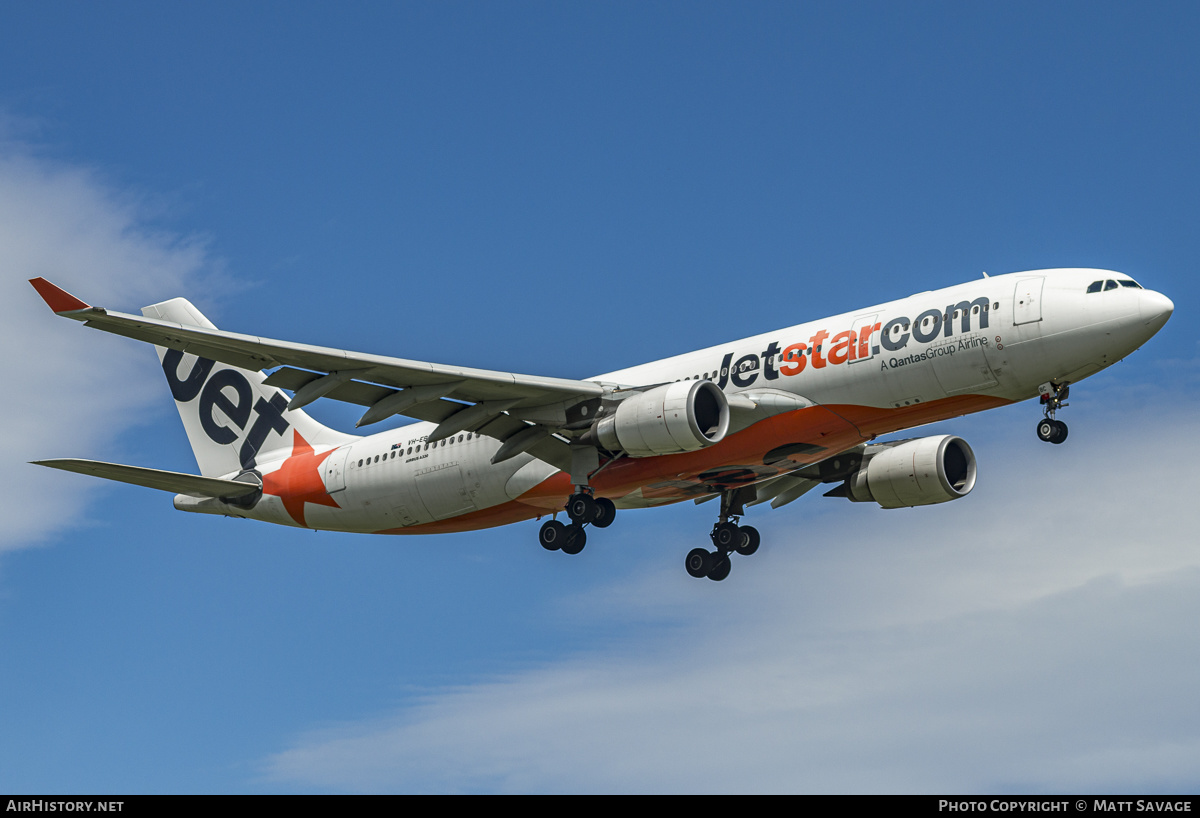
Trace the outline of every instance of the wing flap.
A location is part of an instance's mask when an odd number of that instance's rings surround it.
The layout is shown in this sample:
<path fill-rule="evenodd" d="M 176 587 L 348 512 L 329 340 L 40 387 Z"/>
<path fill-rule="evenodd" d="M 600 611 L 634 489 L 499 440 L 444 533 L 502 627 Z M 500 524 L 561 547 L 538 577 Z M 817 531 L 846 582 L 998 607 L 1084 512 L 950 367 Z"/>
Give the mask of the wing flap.
<path fill-rule="evenodd" d="M 52 459 L 30 462 L 33 464 L 179 494 L 201 497 L 231 498 L 245 496 L 262 489 L 259 483 L 204 477 L 190 474 L 83 459 Z"/>
<path fill-rule="evenodd" d="M 355 380 L 346 380 L 323 394 L 340 401 L 368 407 L 397 392 L 395 389 Z M 297 392 L 310 383 L 323 377 L 321 373 L 287 367 L 283 367 L 272 373 L 264 382 L 268 385 L 286 389 Z"/>
<path fill-rule="evenodd" d="M 570 445 L 560 438 L 551 435 L 524 450 L 529 454 L 562 470 L 569 472 L 571 467 Z M 503 414 L 495 417 L 477 429 L 475 432 L 503 442 L 532 427 L 524 421 Z"/>

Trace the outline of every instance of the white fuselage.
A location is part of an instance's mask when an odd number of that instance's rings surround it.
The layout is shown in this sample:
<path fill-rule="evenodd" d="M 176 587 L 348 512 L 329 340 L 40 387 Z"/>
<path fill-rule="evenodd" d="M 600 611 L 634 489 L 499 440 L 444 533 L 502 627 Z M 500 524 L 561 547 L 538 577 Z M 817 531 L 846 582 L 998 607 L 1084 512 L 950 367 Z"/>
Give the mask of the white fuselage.
<path fill-rule="evenodd" d="M 1157 293 L 1119 282 L 1130 280 L 1124 274 L 1090 269 L 1061 269 L 993 276 L 590 378 L 605 385 L 642 387 L 695 378 L 714 381 L 732 401 L 732 425 L 724 441 L 699 451 L 645 458 L 622 458 L 600 469 L 592 483 L 597 495 L 609 497 L 620 507 L 642 507 L 678 501 L 719 490 L 730 473 L 743 483 L 769 478 L 798 465 L 768 455 L 789 446 L 813 463 L 883 434 L 1037 396 L 1040 384 L 1074 383 L 1127 356 L 1160 329 L 1172 311 L 1171 301 Z M 327 500 L 305 504 L 305 525 L 319 529 L 397 533 L 467 530 L 541 516 L 561 509 L 572 488 L 566 474 L 526 453 L 493 466 L 498 440 L 466 432 L 432 445 L 425 441 L 436 424 L 416 423 L 337 446 L 321 463 Z M 296 526 L 281 498 L 268 495 L 240 516 Z M 285 464 L 280 462 L 259 464 L 265 476 Z M 795 398 L 793 411 L 773 410 Z"/>

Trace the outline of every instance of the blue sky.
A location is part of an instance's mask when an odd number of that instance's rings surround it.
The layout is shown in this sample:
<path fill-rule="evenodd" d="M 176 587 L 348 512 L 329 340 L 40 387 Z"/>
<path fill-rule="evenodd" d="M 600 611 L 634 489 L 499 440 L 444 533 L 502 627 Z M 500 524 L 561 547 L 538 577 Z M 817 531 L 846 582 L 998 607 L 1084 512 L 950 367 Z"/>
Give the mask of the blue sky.
<path fill-rule="evenodd" d="M 1200 782 L 1200 658 L 1192 628 L 1200 613 L 1200 557 L 1195 544 L 1200 382 L 1196 313 L 1200 15 L 1193 4 L 463 3 L 312 4 L 6 3 L 0 16 L 0 317 L 6 402 L 0 559 L 0 792 L 669 791 L 1195 791 Z M 1176 301 L 1175 317 L 1142 351 L 1073 389 L 1066 446 L 1044 446 L 1032 434 L 1039 408 L 1025 404 L 938 425 L 969 439 L 982 474 L 970 498 L 946 506 L 890 512 L 817 497 L 751 515 L 766 544 L 720 585 L 688 579 L 681 562 L 712 525 L 709 505 L 625 513 L 575 560 L 541 551 L 533 523 L 464 535 L 382 538 L 303 532 L 173 511 L 169 495 L 35 469 L 27 459 L 78 455 L 194 472 L 195 465 L 151 349 L 52 317 L 24 280 L 42 274 L 88 300 L 125 311 L 184 294 L 226 329 L 404 357 L 579 378 L 992 273 L 1059 266 L 1120 269 Z M 317 417 L 348 429 L 354 410 L 315 404 Z"/>

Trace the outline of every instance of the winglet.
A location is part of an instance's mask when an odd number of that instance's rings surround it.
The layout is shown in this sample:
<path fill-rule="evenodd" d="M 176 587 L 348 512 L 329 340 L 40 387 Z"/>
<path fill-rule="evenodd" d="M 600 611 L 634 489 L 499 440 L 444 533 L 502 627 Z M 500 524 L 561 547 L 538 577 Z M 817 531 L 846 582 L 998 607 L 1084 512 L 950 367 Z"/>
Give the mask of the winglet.
<path fill-rule="evenodd" d="M 31 284 L 52 310 L 57 314 L 89 309 L 90 305 L 63 290 L 42 277 L 29 280 Z"/>

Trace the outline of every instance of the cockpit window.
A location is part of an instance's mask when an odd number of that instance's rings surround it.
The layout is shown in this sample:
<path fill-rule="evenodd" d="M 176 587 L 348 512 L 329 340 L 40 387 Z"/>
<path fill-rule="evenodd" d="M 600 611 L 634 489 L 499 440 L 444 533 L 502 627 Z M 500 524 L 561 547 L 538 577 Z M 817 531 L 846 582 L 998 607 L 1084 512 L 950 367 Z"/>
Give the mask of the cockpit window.
<path fill-rule="evenodd" d="M 1095 281 L 1090 284 L 1087 289 L 1087 293 L 1093 293 L 1100 292 L 1103 285 L 1103 281 Z"/>
<path fill-rule="evenodd" d="M 1126 280 L 1118 280 L 1118 283 L 1122 286 L 1131 288 L 1142 289 L 1139 284 L 1138 284 L 1132 280 L 1124 279 Z"/>
<path fill-rule="evenodd" d="M 1114 280 L 1107 280 L 1105 283 L 1105 291 L 1116 289 L 1118 285 Z"/>

